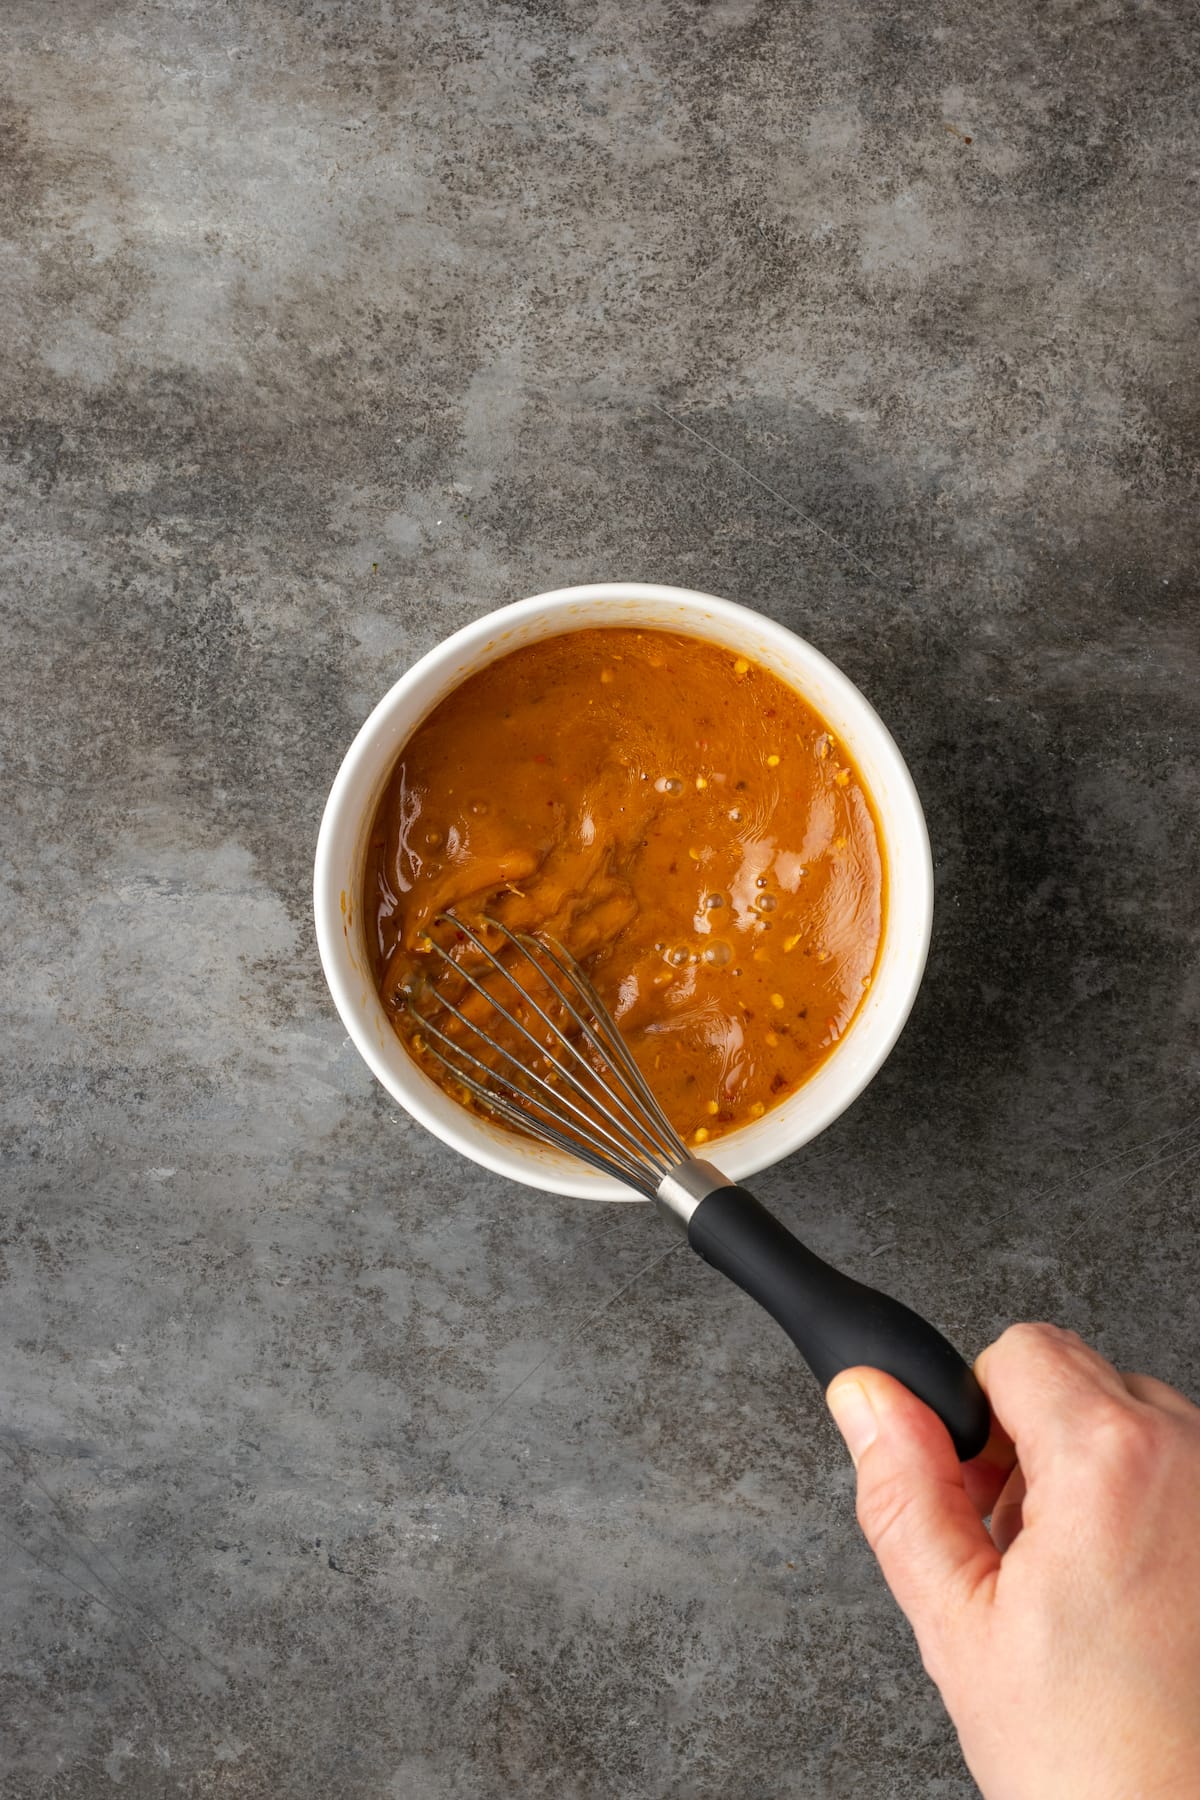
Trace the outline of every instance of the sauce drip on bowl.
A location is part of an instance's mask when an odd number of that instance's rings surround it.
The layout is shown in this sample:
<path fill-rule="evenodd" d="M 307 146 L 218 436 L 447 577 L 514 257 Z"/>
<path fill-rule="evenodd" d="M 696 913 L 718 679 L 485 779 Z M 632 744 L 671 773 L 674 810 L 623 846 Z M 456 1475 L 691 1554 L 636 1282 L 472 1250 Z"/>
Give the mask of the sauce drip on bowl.
<path fill-rule="evenodd" d="M 584 966 L 668 1116 L 688 1143 L 700 1146 L 765 1113 L 809 1078 L 846 1031 L 870 984 L 881 939 L 886 884 L 881 843 L 869 797 L 845 750 L 809 704 L 768 670 L 717 646 L 671 633 L 589 628 L 514 651 L 466 680 L 425 719 L 401 752 L 373 822 L 365 881 L 365 915 L 379 992 L 403 1042 L 439 1084 L 462 1099 L 466 1093 L 421 1047 L 420 1023 L 408 1011 L 409 995 L 439 1024 L 438 996 L 449 996 L 492 1028 L 488 1013 L 430 946 L 434 939 L 475 973 L 483 961 L 467 939 L 437 916 L 449 909 L 476 931 L 487 918 L 555 938 Z"/>

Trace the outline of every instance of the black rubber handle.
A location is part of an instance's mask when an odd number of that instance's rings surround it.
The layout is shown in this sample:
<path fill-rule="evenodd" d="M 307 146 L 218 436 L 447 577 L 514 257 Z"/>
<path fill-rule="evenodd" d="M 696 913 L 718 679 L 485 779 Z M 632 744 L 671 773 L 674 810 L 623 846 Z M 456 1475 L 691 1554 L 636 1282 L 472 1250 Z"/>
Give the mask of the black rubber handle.
<path fill-rule="evenodd" d="M 989 1435 L 990 1411 L 987 1399 L 964 1359 L 933 1326 L 900 1302 L 844 1275 L 809 1250 L 746 1190 L 731 1185 L 708 1194 L 695 1209 L 688 1225 L 689 1244 L 702 1258 L 729 1277 L 769 1312 L 794 1342 L 824 1389 L 839 1371 L 859 1364 L 877 1368 L 897 1378 L 935 1411 L 947 1427 L 961 1461 L 981 1451 Z"/>

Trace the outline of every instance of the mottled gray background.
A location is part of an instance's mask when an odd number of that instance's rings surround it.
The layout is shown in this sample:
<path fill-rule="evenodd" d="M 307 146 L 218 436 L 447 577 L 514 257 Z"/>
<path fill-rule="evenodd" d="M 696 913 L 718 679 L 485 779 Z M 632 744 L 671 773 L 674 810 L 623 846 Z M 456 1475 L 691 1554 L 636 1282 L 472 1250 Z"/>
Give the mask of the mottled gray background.
<path fill-rule="evenodd" d="M 865 688 L 896 732 L 924 794 L 938 863 L 938 919 L 924 994 L 897 1053 L 851 1114 L 761 1188 L 822 1249 L 923 1306 L 973 1352 L 1015 1316 L 1069 1322 L 1121 1361 L 1199 1388 L 1196 1183 L 1200 1170 L 1196 547 L 1198 28 L 1190 3 L 599 3 L 8 0 L 3 21 L 4 837 L 2 1790 L 5 1796 L 387 1797 L 391 1800 L 860 1800 L 973 1794 L 945 1717 L 854 1525 L 849 1468 L 810 1380 L 770 1321 L 680 1250 L 652 1214 L 536 1196 L 458 1162 L 394 1110 L 352 1053 L 327 998 L 312 941 L 309 865 L 326 786 L 365 711 L 413 657 L 486 608 L 559 583 L 626 576 L 698 586 L 748 602 L 809 636 Z"/>

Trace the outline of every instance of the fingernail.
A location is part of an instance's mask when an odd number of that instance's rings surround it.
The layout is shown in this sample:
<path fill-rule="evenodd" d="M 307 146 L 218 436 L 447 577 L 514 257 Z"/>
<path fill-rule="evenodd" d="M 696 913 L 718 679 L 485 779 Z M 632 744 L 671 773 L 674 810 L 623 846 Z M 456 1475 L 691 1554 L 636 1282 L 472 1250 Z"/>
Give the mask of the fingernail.
<path fill-rule="evenodd" d="M 878 1424 L 875 1412 L 865 1388 L 858 1381 L 848 1380 L 831 1384 L 826 1397 L 830 1411 L 844 1439 L 855 1466 L 877 1435 Z"/>

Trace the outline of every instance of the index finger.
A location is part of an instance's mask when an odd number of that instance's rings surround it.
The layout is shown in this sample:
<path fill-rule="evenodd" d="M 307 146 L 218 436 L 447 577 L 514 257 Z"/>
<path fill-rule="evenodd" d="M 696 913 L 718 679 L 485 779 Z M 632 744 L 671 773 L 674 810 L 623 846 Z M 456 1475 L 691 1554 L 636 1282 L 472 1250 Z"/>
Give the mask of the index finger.
<path fill-rule="evenodd" d="M 978 1359 L 974 1370 L 991 1403 L 995 1417 L 1011 1439 L 1028 1474 L 1053 1451 L 1076 1444 L 1094 1431 L 1097 1410 L 1117 1404 L 1128 1408 L 1131 1395 L 1116 1369 L 1075 1334 L 1048 1323 L 1011 1325 Z"/>

